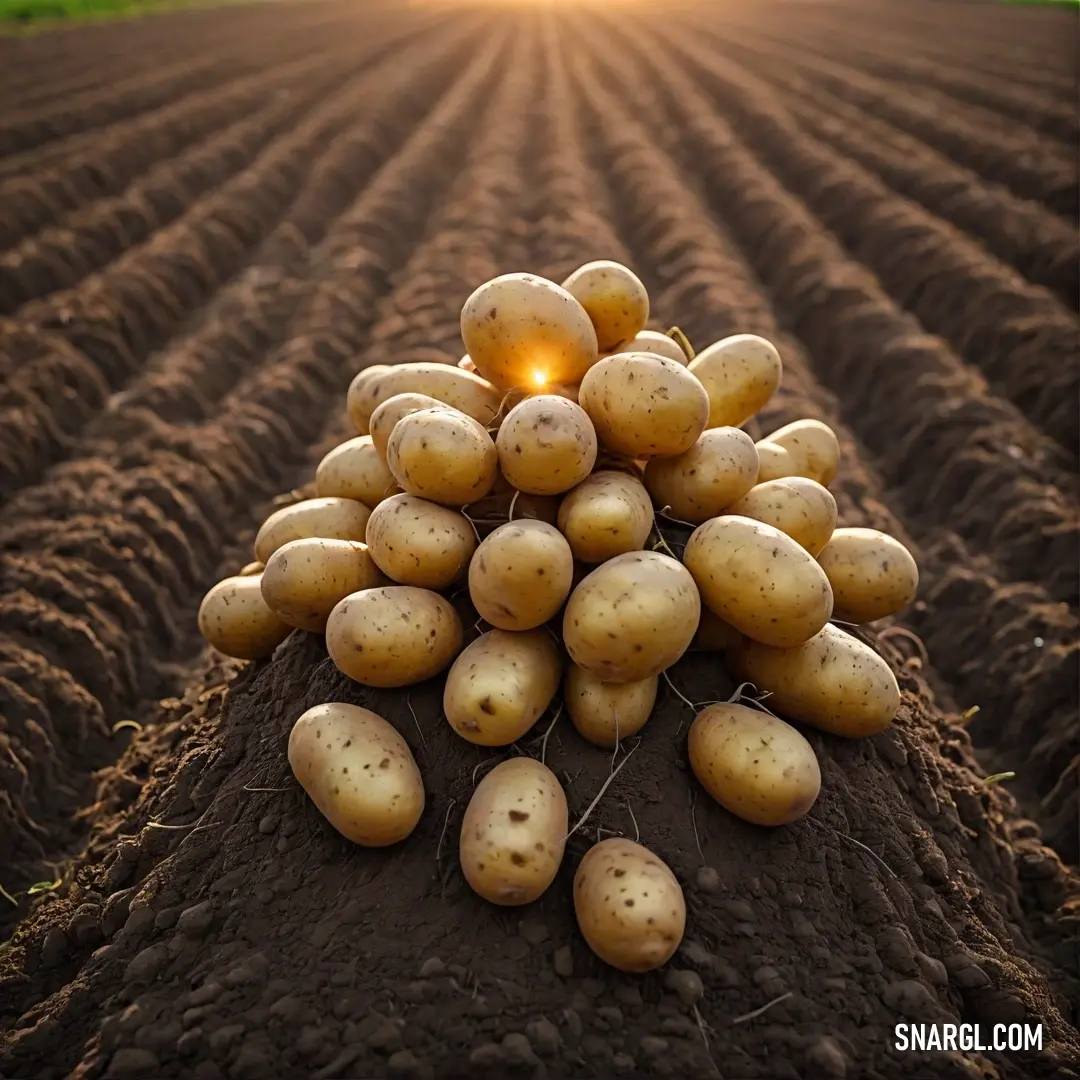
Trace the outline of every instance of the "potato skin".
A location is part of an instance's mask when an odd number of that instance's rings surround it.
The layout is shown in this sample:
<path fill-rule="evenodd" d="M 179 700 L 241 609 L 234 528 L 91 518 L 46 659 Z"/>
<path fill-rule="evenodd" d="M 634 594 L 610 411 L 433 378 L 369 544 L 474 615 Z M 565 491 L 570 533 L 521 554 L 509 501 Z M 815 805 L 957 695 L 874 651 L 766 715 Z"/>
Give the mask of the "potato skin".
<path fill-rule="evenodd" d="M 728 513 L 756 520 L 780 529 L 816 558 L 832 536 L 837 522 L 837 504 L 831 492 L 816 481 L 800 476 L 789 476 L 756 484 L 747 494 L 726 508 Z"/>
<path fill-rule="evenodd" d="M 453 408 L 426 394 L 416 393 L 397 394 L 381 403 L 372 413 L 369 422 L 369 437 L 380 460 L 385 464 L 389 439 L 392 432 L 398 421 L 413 413 L 433 409 L 444 409 L 449 410 Z"/>
<path fill-rule="evenodd" d="M 585 563 L 600 563 L 619 555 L 643 549 L 653 527 L 654 517 L 652 502 L 639 474 L 625 470 L 603 469 L 595 472 L 566 495 L 559 507 L 557 520 L 559 529 L 567 539 L 575 558 Z"/>
<path fill-rule="evenodd" d="M 265 564 L 259 561 L 253 561 L 246 564 L 238 571 L 236 576 L 250 576 L 256 574 L 261 574 L 265 568 Z"/>
<path fill-rule="evenodd" d="M 513 487 L 527 494 L 552 495 L 564 493 L 583 481 L 591 472 L 597 457 L 598 444 L 595 430 L 586 412 L 577 404 L 562 396 L 547 394 L 529 397 L 512 408 L 501 424 L 496 440 L 499 463 L 504 476 Z"/>
<path fill-rule="evenodd" d="M 329 655 L 339 670 L 355 681 L 372 687 L 389 688 L 415 684 L 432 677 L 446 668 L 461 649 L 464 629 L 454 607 L 435 592 L 410 586 L 385 586 L 351 594 L 334 607 L 327 622 L 326 643 Z"/>
<path fill-rule="evenodd" d="M 368 522 L 367 541 L 371 557 L 375 564 L 391 581 L 399 584 L 434 590 L 443 589 L 464 577 L 476 546 L 475 534 L 467 519 L 457 511 L 408 494 L 400 494 L 387 499 L 376 508 Z"/>
<path fill-rule="evenodd" d="M 502 525 L 482 541 L 469 565 L 468 578 L 470 597 L 479 616 L 495 628 L 510 631 L 525 631 L 539 627 L 556 615 L 570 593 L 574 570 L 573 556 L 567 541 L 555 527 L 544 522 L 526 520 Z"/>
<path fill-rule="evenodd" d="M 610 351 L 621 343 L 631 340 L 644 328 L 649 316 L 649 297 L 644 284 L 628 267 L 611 260 L 597 260 L 585 264 L 576 270 L 562 283 L 562 287 L 578 300 L 587 313 L 596 331 L 599 350 Z"/>
<path fill-rule="evenodd" d="M 401 490 L 375 448 L 370 436 L 358 436 L 345 441 L 328 452 L 317 467 L 315 480 L 317 496 L 349 498 L 363 503 L 372 510 L 384 499 Z"/>
<path fill-rule="evenodd" d="M 835 613 L 838 618 L 855 623 L 871 622 L 900 611 L 914 600 L 918 589 L 918 567 L 912 555 L 902 543 L 885 533 L 870 528 L 841 528 L 835 530 L 830 540 L 818 556 L 818 560 L 829 579 L 835 598 Z"/>
<path fill-rule="evenodd" d="M 565 793 L 554 773 L 540 762 L 524 756 L 503 761 L 488 772 L 478 784 L 463 817 L 459 845 L 459 861 L 469 887 L 486 900 L 504 906 L 517 906 L 533 902 L 551 885 L 562 862 L 568 828 L 568 809 Z"/>
<path fill-rule="evenodd" d="M 447 676 L 443 699 L 444 714 L 457 734 L 468 741 L 480 746 L 506 746 L 524 735 L 547 708 L 558 689 L 561 672 L 561 662 L 557 648 L 546 631 L 538 629 L 519 633 L 491 630 L 470 643 L 456 659 Z"/>
<path fill-rule="evenodd" d="M 460 358 L 457 364 L 458 367 L 463 370 L 474 373 L 476 372 L 476 368 L 471 358 L 467 353 Z"/>
<path fill-rule="evenodd" d="M 562 627 L 564 643 L 572 661 L 586 672 L 605 682 L 626 683 L 647 679 L 671 667 L 687 650 L 698 627 L 701 605 L 697 587 L 688 569 L 676 560 L 657 552 L 637 551 L 614 557 L 593 570 L 572 592 L 565 608 Z"/>
<path fill-rule="evenodd" d="M 290 734 L 287 757 L 295 777 L 329 823 L 348 840 L 365 847 L 385 847 L 404 840 L 415 828 L 425 807 L 425 794 L 421 774 L 406 742 L 391 724 L 370 710 L 349 704 L 333 702 L 314 706 L 299 717 Z"/>
<path fill-rule="evenodd" d="M 589 674 L 575 664 L 570 664 L 564 682 L 563 698 L 575 729 L 588 741 L 603 748 L 614 748 L 617 742 L 629 737 L 641 730 L 650 717 L 655 703 L 660 678 L 655 675 L 639 681 L 619 684 L 604 682 Z"/>
<path fill-rule="evenodd" d="M 755 444 L 759 461 L 759 471 L 758 480 L 759 484 L 783 478 L 800 476 L 799 466 L 794 456 L 785 448 L 763 439 Z"/>
<path fill-rule="evenodd" d="M 234 659 L 253 660 L 269 656 L 293 629 L 279 618 L 267 605 L 262 595 L 260 572 L 228 577 L 217 583 L 206 593 L 200 605 L 197 620 L 200 633 L 218 651 Z"/>
<path fill-rule="evenodd" d="M 710 401 L 709 428 L 742 425 L 766 405 L 779 387 L 782 375 L 782 363 L 778 351 L 767 339 L 751 334 L 737 334 L 717 341 L 700 352 L 688 366 L 689 371 L 695 375 L 705 388 Z"/>
<path fill-rule="evenodd" d="M 315 497 L 282 507 L 269 515 L 257 533 L 254 545 L 254 553 L 257 560 L 265 564 L 276 550 L 292 540 L 313 537 L 364 542 L 366 533 L 366 527 L 371 511 L 364 503 L 351 499 L 332 497 Z"/>
<path fill-rule="evenodd" d="M 625 838 L 613 837 L 594 845 L 583 858 L 575 874 L 573 891 L 575 914 L 582 934 L 592 951 L 607 964 L 624 972 L 641 973 L 661 967 L 674 955 L 684 936 L 686 920 L 685 898 L 676 877 L 667 864 L 647 848 Z"/>
<path fill-rule="evenodd" d="M 714 613 L 748 637 L 778 647 L 792 647 L 807 641 L 829 621 L 833 607 L 832 593 L 827 577 L 809 553 L 784 533 L 764 523 L 732 514 L 710 519 L 693 532 L 684 550 L 683 560 L 701 592 L 702 600 Z"/>
<path fill-rule="evenodd" d="M 541 388 L 548 383 L 578 383 L 599 357 L 596 331 L 584 308 L 570 293 L 552 281 L 532 274 L 514 273 L 493 278 L 474 291 L 463 306 L 460 319 L 462 339 L 478 373 L 496 386 Z"/>
<path fill-rule="evenodd" d="M 675 457 L 652 458 L 647 464 L 644 476 L 645 485 L 657 506 L 670 508 L 670 514 L 677 519 L 696 525 L 716 516 L 750 491 L 757 481 L 758 473 L 757 449 L 749 435 L 735 427 L 714 427 L 703 432 L 689 450 Z"/>
<path fill-rule="evenodd" d="M 751 823 L 767 826 L 782 826 L 804 816 L 817 799 L 821 784 L 819 763 L 811 745 L 795 728 L 770 714 L 735 703 L 723 702 L 711 705 L 698 714 L 690 728 L 688 739 L 688 755 L 693 772 L 710 796 L 731 812 Z"/>
<path fill-rule="evenodd" d="M 796 471 L 795 475 L 807 476 L 828 488 L 839 470 L 840 450 L 838 439 L 832 429 L 821 421 L 814 419 L 802 419 L 784 426 L 760 440 L 787 450 Z M 763 480 L 779 478 L 772 475 L 766 476 L 764 467 L 759 478 Z"/>
<path fill-rule="evenodd" d="M 703 387 L 687 368 L 674 361 L 648 353 L 619 353 L 600 360 L 582 379 L 578 400 L 591 419 L 602 444 L 615 452 L 635 458 L 681 454 L 690 449 L 705 428 L 709 413 L 709 399 Z"/>
<path fill-rule="evenodd" d="M 372 559 L 367 544 L 352 541 L 318 538 L 304 538 L 287 543 L 273 553 L 261 577 L 261 590 L 268 607 L 284 622 L 291 626 L 316 633 L 324 632 L 328 615 L 342 599 L 352 593 L 388 583 Z"/>
<path fill-rule="evenodd" d="M 900 693 L 895 676 L 885 661 L 870 647 L 832 624 L 828 624 L 818 634 L 802 645 L 791 649 L 778 649 L 745 639 L 727 655 L 740 678 L 753 682 L 757 689 L 770 692 L 770 706 L 790 717 L 836 735 L 853 738 L 873 735 L 888 729 L 900 706 Z"/>
<path fill-rule="evenodd" d="M 492 490 L 498 470 L 498 457 L 494 442 L 484 427 L 464 414 L 441 407 L 408 414 L 395 425 L 387 445 L 387 465 L 398 483 L 406 492 L 445 505 L 461 507 L 481 499 Z"/>
<path fill-rule="evenodd" d="M 678 343 L 668 335 L 658 331 L 648 330 L 642 330 L 631 340 L 610 351 L 611 355 L 627 353 L 647 353 L 660 356 L 671 360 L 683 366 L 688 366 L 688 359 L 686 354 Z"/>

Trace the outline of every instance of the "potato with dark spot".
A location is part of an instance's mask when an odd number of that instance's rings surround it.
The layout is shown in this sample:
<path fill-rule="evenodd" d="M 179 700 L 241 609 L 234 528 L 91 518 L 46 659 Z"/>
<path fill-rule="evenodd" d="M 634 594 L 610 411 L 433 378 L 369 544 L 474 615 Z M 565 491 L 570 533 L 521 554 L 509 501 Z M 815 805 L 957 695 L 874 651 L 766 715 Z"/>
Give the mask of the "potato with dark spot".
<path fill-rule="evenodd" d="M 699 352 L 687 367 L 704 386 L 710 401 L 709 428 L 726 427 L 739 427 L 766 405 L 779 387 L 782 374 L 782 363 L 778 351 L 767 339 L 751 334 L 737 334 L 718 341 Z"/>
<path fill-rule="evenodd" d="M 695 719 L 689 731 L 688 754 L 693 772 L 709 795 L 731 812 L 751 823 L 767 826 L 782 826 L 804 816 L 817 799 L 821 784 L 819 763 L 811 745 L 795 728 L 770 714 L 732 702 L 722 702 L 707 706 Z"/>
<path fill-rule="evenodd" d="M 588 673 L 605 682 L 626 683 L 647 679 L 671 667 L 687 650 L 697 629 L 701 611 L 698 590 L 687 568 L 674 559 L 657 552 L 638 551 L 621 555 L 607 561 L 588 574 L 571 594 L 563 615 L 563 640 L 572 661 Z"/>
<path fill-rule="evenodd" d="M 688 362 L 687 354 L 673 338 L 659 331 L 642 330 L 631 340 L 610 351 L 610 356 L 626 353 L 647 353 L 663 357 L 687 367 Z"/>
<path fill-rule="evenodd" d="M 631 467 L 624 469 L 606 468 L 595 472 L 566 495 L 559 507 L 557 521 L 560 530 L 566 538 L 576 559 L 588 563 L 601 563 L 618 555 L 643 549 L 653 528 L 654 514 L 651 499 L 637 472 Z"/>
<path fill-rule="evenodd" d="M 647 353 L 622 353 L 607 357 L 591 368 L 582 380 L 579 392 L 579 402 L 591 419 L 601 443 L 610 450 L 636 459 L 680 454 L 690 449 L 705 429 L 709 413 L 709 400 L 704 388 L 686 367 L 668 359 Z"/>
<path fill-rule="evenodd" d="M 246 660 L 259 659 L 270 655 L 293 629 L 283 621 L 266 605 L 261 589 L 261 572 L 227 577 L 213 586 L 203 598 L 198 612 L 197 623 L 201 634 L 215 649 L 229 657 Z"/>
<path fill-rule="evenodd" d="M 407 686 L 421 682 L 442 672 L 462 649 L 463 628 L 456 610 L 445 598 L 430 590 L 406 586 L 385 586 L 353 593 L 335 606 L 327 621 L 326 644 L 332 662 L 349 678 L 368 686 L 384 688 Z"/>
<path fill-rule="evenodd" d="M 459 861 L 467 882 L 476 893 L 488 901 L 505 906 L 521 906 L 539 898 L 552 883 L 561 865 L 568 828 L 568 809 L 565 794 L 555 774 L 542 763 L 526 756 L 502 761 L 487 773 L 476 787 L 463 817 L 459 842 Z"/>
<path fill-rule="evenodd" d="M 342 443 L 327 453 L 317 467 L 315 481 L 317 497 L 337 497 L 354 499 L 373 509 L 384 499 L 400 491 L 384 460 L 377 451 L 370 436 L 357 436 Z"/>
<path fill-rule="evenodd" d="M 254 553 L 257 560 L 268 563 L 270 557 L 278 548 L 293 540 L 314 537 L 364 542 L 367 522 L 371 512 L 368 506 L 354 499 L 334 497 L 317 497 L 300 501 L 276 510 L 265 521 L 257 533 L 254 545 Z"/>
<path fill-rule="evenodd" d="M 717 615 L 749 638 L 780 647 L 794 647 L 808 640 L 830 620 L 833 608 L 832 591 L 825 573 L 809 553 L 786 534 L 764 523 L 732 514 L 709 520 L 694 530 L 684 549 L 683 562 L 699 588 L 703 602 Z"/>
<path fill-rule="evenodd" d="M 287 625 L 316 633 L 324 632 L 329 614 L 340 601 L 352 593 L 386 584 L 386 579 L 372 559 L 367 544 L 353 541 L 318 538 L 304 538 L 287 543 L 273 553 L 261 577 L 262 595 L 268 606 Z"/>
<path fill-rule="evenodd" d="M 405 492 L 448 506 L 461 507 L 481 499 L 492 490 L 498 471 L 498 455 L 492 438 L 481 424 L 465 414 L 442 408 L 435 408 L 408 414 L 395 425 L 387 445 L 387 464 L 395 479 Z"/>
<path fill-rule="evenodd" d="M 757 484 L 743 497 L 726 508 L 728 513 L 760 521 L 777 529 L 789 536 L 812 555 L 817 557 L 833 535 L 837 520 L 837 504 L 831 492 L 816 481 L 800 476 L 788 476 Z"/>
<path fill-rule="evenodd" d="M 902 543 L 885 533 L 869 528 L 841 528 L 835 530 L 830 540 L 817 557 L 829 580 L 835 597 L 834 615 L 842 620 L 855 623 L 868 623 L 899 612 L 914 600 L 918 589 L 918 567 L 912 555 Z"/>
<path fill-rule="evenodd" d="M 373 561 L 387 577 L 400 584 L 436 590 L 443 589 L 464 577 L 476 547 L 476 539 L 471 525 L 459 511 L 407 494 L 398 494 L 384 501 L 373 512 L 367 527 L 367 542 Z"/>
<path fill-rule="evenodd" d="M 510 631 L 524 631 L 539 627 L 557 614 L 571 590 L 574 568 L 573 555 L 566 540 L 556 528 L 544 522 L 524 520 L 512 522 L 499 527 L 482 541 L 469 565 L 468 578 L 470 598 L 479 616 L 495 628 Z"/>
<path fill-rule="evenodd" d="M 372 414 L 369 421 L 370 440 L 378 457 L 385 464 L 390 436 L 398 421 L 411 414 L 432 409 L 453 410 L 451 407 L 426 394 L 414 393 L 402 393 L 389 398 L 377 407 Z"/>
<path fill-rule="evenodd" d="M 368 709 L 345 703 L 332 702 L 314 706 L 299 717 L 291 731 L 288 746 L 288 761 L 295 777 L 329 823 L 345 838 L 364 847 L 384 847 L 400 842 L 413 832 L 425 807 L 425 794 L 421 774 L 406 742 L 389 722 Z"/>
<path fill-rule="evenodd" d="M 685 898 L 679 882 L 667 864 L 646 847 L 625 838 L 613 837 L 596 843 L 584 856 L 575 874 L 573 889 L 574 908 L 579 928 L 590 949 L 605 963 L 623 972 L 642 973 L 661 967 L 674 955 L 683 938 L 686 922 Z"/>
<path fill-rule="evenodd" d="M 760 462 L 759 483 L 789 475 L 805 476 L 827 487 L 837 475 L 840 461 L 840 449 L 837 437 L 829 426 L 817 419 L 803 419 L 783 426 L 758 442 Z M 787 456 L 767 452 L 762 454 L 762 443 L 787 451 Z M 787 472 L 788 467 L 795 472 Z"/>
<path fill-rule="evenodd" d="M 501 424 L 496 440 L 496 446 L 502 474 L 513 487 L 527 494 L 554 495 L 566 492 L 588 477 L 596 461 L 598 445 L 595 431 L 589 417 L 579 405 L 559 395 L 546 394 L 527 398 L 512 408 Z"/>
<path fill-rule="evenodd" d="M 703 432 L 689 450 L 677 456 L 650 459 L 644 473 L 644 484 L 658 507 L 666 507 L 673 518 L 696 525 L 718 515 L 750 491 L 758 480 L 758 451 L 749 435 L 735 427 L 714 427 Z"/>
<path fill-rule="evenodd" d="M 464 739 L 480 746 L 507 746 L 527 733 L 550 704 L 559 686 L 561 671 L 559 651 L 547 632 L 541 629 L 515 633 L 496 629 L 481 635 L 462 651 L 448 673 L 444 689 L 443 708 L 450 725 Z"/>
<path fill-rule="evenodd" d="M 650 307 L 648 293 L 643 283 L 627 266 L 611 260 L 598 260 L 587 263 L 576 270 L 562 283 L 562 287 L 579 301 L 587 313 L 596 331 L 598 346 L 601 351 L 609 351 L 624 342 L 630 341 L 642 330 L 648 320 Z"/>
<path fill-rule="evenodd" d="M 605 748 L 614 748 L 618 742 L 639 732 L 648 720 L 655 703 L 660 678 L 654 675 L 639 681 L 624 683 L 604 682 L 572 663 L 565 678 L 563 697 L 573 725 L 580 735 L 593 744 Z"/>

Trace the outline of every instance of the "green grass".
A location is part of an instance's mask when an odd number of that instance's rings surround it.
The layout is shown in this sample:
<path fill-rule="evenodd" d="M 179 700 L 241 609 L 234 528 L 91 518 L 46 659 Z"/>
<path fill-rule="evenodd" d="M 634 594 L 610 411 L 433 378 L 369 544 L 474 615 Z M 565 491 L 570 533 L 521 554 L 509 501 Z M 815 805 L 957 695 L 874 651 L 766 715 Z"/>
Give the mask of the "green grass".
<path fill-rule="evenodd" d="M 211 6 L 204 0 L 0 0 L 0 32 L 42 29 L 58 23 L 136 17 L 157 12 L 197 6 Z"/>

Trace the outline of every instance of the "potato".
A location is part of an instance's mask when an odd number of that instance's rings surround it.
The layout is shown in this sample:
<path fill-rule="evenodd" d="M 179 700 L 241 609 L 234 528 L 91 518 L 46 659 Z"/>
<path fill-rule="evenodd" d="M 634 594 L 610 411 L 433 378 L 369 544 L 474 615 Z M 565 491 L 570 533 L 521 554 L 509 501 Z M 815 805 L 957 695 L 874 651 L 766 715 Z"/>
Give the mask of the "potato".
<path fill-rule="evenodd" d="M 384 688 L 412 685 L 432 677 L 446 668 L 462 648 L 463 628 L 455 608 L 439 594 L 421 588 L 406 586 L 385 586 L 353 593 L 342 600 L 331 612 L 326 626 L 326 645 L 332 661 L 349 678 L 368 686 Z"/>
<path fill-rule="evenodd" d="M 269 656 L 293 629 L 270 610 L 262 596 L 260 573 L 228 577 L 214 585 L 205 595 L 198 611 L 197 622 L 201 635 L 217 650 L 227 656 L 238 659 L 251 660 Z"/>
<path fill-rule="evenodd" d="M 693 772 L 706 791 L 725 808 L 745 820 L 758 825 L 781 826 L 803 817 L 816 801 L 821 785 L 819 764 L 812 746 L 795 728 L 768 713 L 735 703 L 724 702 L 707 706 L 694 720 L 688 736 L 688 755 Z"/>
<path fill-rule="evenodd" d="M 726 652 L 737 645 L 743 637 L 733 626 L 717 616 L 707 607 L 703 605 L 698 629 L 691 645 L 691 651 Z"/>
<path fill-rule="evenodd" d="M 598 445 L 595 431 L 589 417 L 581 407 L 561 396 L 547 394 L 527 398 L 511 410 L 502 422 L 496 441 L 499 464 L 507 482 L 522 492 L 539 495 L 553 495 L 565 492 L 588 477 L 596 460 Z"/>
<path fill-rule="evenodd" d="M 470 357 L 465 353 L 458 362 L 457 366 L 461 369 L 470 372 L 475 373 L 476 369 L 475 365 Z"/>
<path fill-rule="evenodd" d="M 236 576 L 248 576 L 256 574 L 261 574 L 266 565 L 259 561 L 254 561 L 246 564 L 238 571 Z"/>
<path fill-rule="evenodd" d="M 470 505 L 467 510 L 468 516 L 482 538 L 510 520 L 541 520 L 553 525 L 557 522 L 560 499 L 556 496 L 538 496 L 521 493 L 511 486 L 500 471 L 491 492 L 483 498 Z"/>
<path fill-rule="evenodd" d="M 606 682 L 625 683 L 638 681 L 657 675 L 674 664 L 687 650 L 698 627 L 701 606 L 698 590 L 687 568 L 674 559 L 657 552 L 636 551 L 611 558 L 587 575 L 571 594 L 563 616 L 563 640 L 572 661 L 588 673 Z"/>
<path fill-rule="evenodd" d="M 627 353 L 648 353 L 672 360 L 684 366 L 688 365 L 688 357 L 680 345 L 669 335 L 654 330 L 642 330 L 630 341 L 611 351 L 611 355 Z"/>
<path fill-rule="evenodd" d="M 342 443 L 327 453 L 317 467 L 315 480 L 317 496 L 350 498 L 363 503 L 372 509 L 384 499 L 400 490 L 369 436 L 357 436 Z"/>
<path fill-rule="evenodd" d="M 751 490 L 757 481 L 758 471 L 757 449 L 749 435 L 735 427 L 715 427 L 703 432 L 691 448 L 678 456 L 649 459 L 644 476 L 645 486 L 657 505 L 668 508 L 672 517 L 692 524 L 700 524 L 717 515 Z"/>
<path fill-rule="evenodd" d="M 498 528 L 483 540 L 469 566 L 468 577 L 470 597 L 479 616 L 495 628 L 510 631 L 524 631 L 539 627 L 557 614 L 571 590 L 575 562 L 568 542 L 555 527 L 544 522 L 527 520 L 508 523 Z"/>
<path fill-rule="evenodd" d="M 549 705 L 558 689 L 561 672 L 560 653 L 548 632 L 541 629 L 515 633 L 496 629 L 484 633 L 465 648 L 454 662 L 446 678 L 443 700 L 444 713 L 454 730 L 467 741 L 482 746 L 506 746 L 526 734 Z"/>
<path fill-rule="evenodd" d="M 406 741 L 389 722 L 368 709 L 346 703 L 332 702 L 314 706 L 299 717 L 291 731 L 288 746 L 288 761 L 295 777 L 329 823 L 349 841 L 367 847 L 385 847 L 404 840 L 415 828 L 425 807 L 425 794 L 421 774 Z"/>
<path fill-rule="evenodd" d="M 257 560 L 267 563 L 274 551 L 292 540 L 313 537 L 364 542 L 366 527 L 371 511 L 365 504 L 349 498 L 317 497 L 303 500 L 274 511 L 265 521 L 257 533 L 254 545 L 254 553 Z"/>
<path fill-rule="evenodd" d="M 597 260 L 586 264 L 576 270 L 562 283 L 562 287 L 578 300 L 587 313 L 596 331 L 599 350 L 610 351 L 621 343 L 631 340 L 644 328 L 649 316 L 649 299 L 647 291 L 640 279 L 626 266 L 612 260 Z"/>
<path fill-rule="evenodd" d="M 608 468 L 594 473 L 565 496 L 558 510 L 558 527 L 567 539 L 575 558 L 587 563 L 599 563 L 625 553 L 642 550 L 654 524 L 653 506 L 641 479 L 627 471 Z"/>
<path fill-rule="evenodd" d="M 480 423 L 465 414 L 439 407 L 408 414 L 395 425 L 387 445 L 387 464 L 398 484 L 408 493 L 445 505 L 461 507 L 481 499 L 492 490 L 498 470 L 498 455 L 492 438 Z"/>
<path fill-rule="evenodd" d="M 646 353 L 629 353 L 610 356 L 598 362 L 582 380 L 578 400 L 591 419 L 601 442 L 615 452 L 637 458 L 680 454 L 690 449 L 705 428 L 709 411 L 709 400 L 704 388 L 686 368 L 674 361 Z"/>
<path fill-rule="evenodd" d="M 329 614 L 340 601 L 352 593 L 386 584 L 386 579 L 372 559 L 366 544 L 353 541 L 318 538 L 304 538 L 286 543 L 272 555 L 261 578 L 262 595 L 268 606 L 279 618 L 290 626 L 317 633 L 324 632 Z"/>
<path fill-rule="evenodd" d="M 553 282 L 532 274 L 512 273 L 494 278 L 475 290 L 465 303 L 460 318 L 462 338 L 479 375 L 503 388 L 524 387 L 539 389 L 550 383 L 578 383 L 598 358 L 597 334 L 584 308 L 569 292 Z"/>
<path fill-rule="evenodd" d="M 598 842 L 584 856 L 575 874 L 573 893 L 575 913 L 580 930 L 590 948 L 603 961 L 622 972 L 641 973 L 660 967 L 672 957 L 680 945 L 685 931 L 686 911 L 684 895 L 675 875 L 663 861 L 646 847 L 624 838 L 614 837 Z"/>
<path fill-rule="evenodd" d="M 459 859 L 466 881 L 477 894 L 494 904 L 517 906 L 533 902 L 551 885 L 561 865 L 568 829 L 568 809 L 565 793 L 554 773 L 539 761 L 520 756 L 497 764 L 477 785 L 463 817 L 459 842 Z"/>
<path fill-rule="evenodd" d="M 831 492 L 816 481 L 800 476 L 787 476 L 755 485 L 747 494 L 727 507 L 728 513 L 757 520 L 773 526 L 793 539 L 815 557 L 821 552 L 833 534 L 837 520 L 837 504 Z"/>
<path fill-rule="evenodd" d="M 779 353 L 768 340 L 753 334 L 738 334 L 717 341 L 700 352 L 688 366 L 689 371 L 695 375 L 706 389 L 710 402 L 709 428 L 742 425 L 764 407 L 780 386 L 782 365 Z"/>
<path fill-rule="evenodd" d="M 832 614 L 833 598 L 827 577 L 812 557 L 792 539 L 772 526 L 736 515 L 724 516 L 709 520 L 694 531 L 684 549 L 683 560 L 699 589 L 703 601 L 713 612 L 749 638 L 780 647 L 793 647 L 807 641 L 827 623 Z"/>
<path fill-rule="evenodd" d="M 839 442 L 833 430 L 826 424 L 816 419 L 803 419 L 783 426 L 760 441 L 787 449 L 796 470 L 796 475 L 808 477 L 827 487 L 835 477 L 838 471 L 840 458 Z M 760 481 L 775 479 L 780 476 L 767 475 L 763 468 L 759 477 Z"/>
<path fill-rule="evenodd" d="M 452 407 L 428 395 L 419 393 L 402 393 L 387 399 L 374 410 L 369 419 L 369 436 L 379 459 L 385 464 L 390 436 L 398 421 L 413 413 L 433 409 L 441 409 L 452 411 Z"/>
<path fill-rule="evenodd" d="M 348 391 L 347 406 L 350 417 L 360 434 L 368 434 L 370 417 L 376 408 L 389 398 L 402 393 L 420 393 L 431 397 L 471 416 L 483 425 L 490 424 L 500 410 L 503 393 L 476 374 L 451 365 L 434 362 L 418 362 L 393 366 L 371 378 L 361 378 L 369 373 L 362 372 L 353 382 Z"/>
<path fill-rule="evenodd" d="M 565 678 L 563 698 L 575 729 L 588 741 L 600 747 L 613 748 L 621 740 L 636 734 L 650 718 L 657 694 L 659 678 L 656 674 L 640 681 L 624 683 L 604 682 L 574 664 L 570 664 Z"/>
<path fill-rule="evenodd" d="M 400 494 L 387 499 L 374 510 L 367 526 L 367 541 L 372 560 L 387 577 L 400 584 L 435 590 L 442 589 L 464 577 L 476 547 L 476 538 L 471 525 L 459 511 L 407 494 Z"/>
<path fill-rule="evenodd" d="M 759 440 L 755 445 L 758 453 L 759 465 L 758 483 L 763 483 L 778 479 L 799 476 L 799 466 L 797 460 L 786 448 L 771 443 L 766 440 Z"/>
<path fill-rule="evenodd" d="M 900 692 L 895 676 L 886 661 L 866 644 L 832 624 L 827 624 L 819 633 L 802 645 L 791 649 L 772 648 L 744 638 L 728 656 L 740 678 L 750 681 L 760 690 L 771 692 L 768 701 L 770 708 L 836 735 L 854 738 L 873 735 L 888 729 L 900 706 Z"/>
<path fill-rule="evenodd" d="M 915 599 L 918 586 L 918 568 L 912 555 L 904 545 L 885 533 L 870 528 L 841 528 L 836 530 L 817 558 L 828 578 L 835 597 L 834 612 L 839 619 L 857 623 L 871 622 L 900 611 Z"/>

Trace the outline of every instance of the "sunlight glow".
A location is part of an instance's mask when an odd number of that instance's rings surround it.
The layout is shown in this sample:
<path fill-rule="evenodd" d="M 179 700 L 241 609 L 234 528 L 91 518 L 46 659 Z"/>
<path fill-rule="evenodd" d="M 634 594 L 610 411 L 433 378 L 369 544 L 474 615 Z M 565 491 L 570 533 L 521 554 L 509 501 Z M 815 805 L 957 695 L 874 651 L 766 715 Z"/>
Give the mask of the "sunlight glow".
<path fill-rule="evenodd" d="M 541 388 L 545 386 L 547 382 L 547 375 L 542 371 L 537 370 L 537 371 L 532 372 L 531 377 L 533 383 L 537 388 Z"/>

